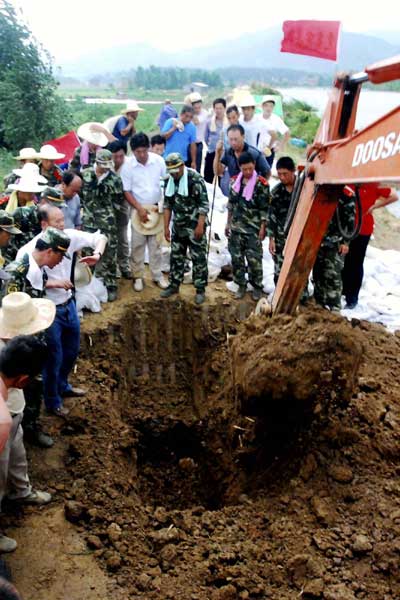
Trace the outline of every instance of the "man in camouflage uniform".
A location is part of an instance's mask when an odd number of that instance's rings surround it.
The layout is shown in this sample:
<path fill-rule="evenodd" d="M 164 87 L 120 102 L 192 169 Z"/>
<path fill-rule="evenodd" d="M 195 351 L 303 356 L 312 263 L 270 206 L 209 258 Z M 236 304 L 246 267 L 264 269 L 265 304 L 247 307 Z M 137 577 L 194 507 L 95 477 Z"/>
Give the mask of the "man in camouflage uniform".
<path fill-rule="evenodd" d="M 39 165 L 40 174 L 47 179 L 48 185 L 52 187 L 61 184 L 63 173 L 60 167 L 55 162 L 55 160 L 64 158 L 66 154 L 58 153 L 55 147 L 45 143 L 41 148 L 37 156 L 40 160 Z"/>
<path fill-rule="evenodd" d="M 74 152 L 73 156 L 68 165 L 68 169 L 76 173 L 76 174 L 80 174 L 82 169 L 86 169 L 90 167 L 94 167 L 96 159 L 96 145 L 90 144 L 87 161 L 82 165 L 81 158 L 82 146 L 77 147 Z"/>
<path fill-rule="evenodd" d="M 2 248 L 6 248 L 10 241 L 14 235 L 20 235 L 21 231 L 16 227 L 13 217 L 7 213 L 3 210 L 0 210 L 0 300 L 2 296 L 3 281 L 6 281 L 9 277 L 3 269 L 5 264 L 5 259 L 2 255 Z"/>
<path fill-rule="evenodd" d="M 0 210 L 0 270 L 5 266 L 5 260 L 1 253 L 1 249 L 7 247 L 13 235 L 21 235 L 21 230 L 15 226 L 15 222 L 13 216 L 9 214 L 4 210 Z"/>
<path fill-rule="evenodd" d="M 32 297 L 40 298 L 44 296 L 47 277 L 43 269 L 44 266 L 51 268 L 55 267 L 62 260 L 64 256 L 68 256 L 67 252 L 70 242 L 69 237 L 62 231 L 50 227 L 43 231 L 31 254 L 25 254 L 21 260 L 15 260 L 6 267 L 5 271 L 11 277 L 5 282 L 4 289 L 4 295 L 18 291 L 27 293 Z"/>
<path fill-rule="evenodd" d="M 114 301 L 117 297 L 117 261 L 118 239 L 116 212 L 124 201 L 124 197 L 121 178 L 112 171 L 113 167 L 112 153 L 108 150 L 102 149 L 97 151 L 95 166 L 82 171 L 83 184 L 82 189 L 82 198 L 83 210 L 82 227 L 84 231 L 94 233 L 99 230 L 108 237 L 108 244 L 101 260 L 96 266 L 95 271 L 96 277 L 102 277 L 108 292 L 108 302 Z"/>
<path fill-rule="evenodd" d="M 349 242 L 342 235 L 339 230 L 336 213 L 334 214 L 320 248 L 313 268 L 312 277 L 314 285 L 314 298 L 317 303 L 333 311 L 341 311 L 342 279 L 341 274 L 344 264 L 344 259 L 349 249 Z M 340 223 L 345 231 L 351 231 L 354 229 L 355 217 L 355 202 L 354 197 L 340 197 L 338 204 L 338 208 Z"/>
<path fill-rule="evenodd" d="M 228 219 L 225 232 L 229 239 L 228 248 L 231 255 L 234 281 L 239 287 L 235 295 L 237 299 L 243 298 L 246 292 L 247 284 L 245 276 L 246 272 L 245 258 L 247 261 L 248 275 L 249 281 L 254 288 L 252 296 L 255 301 L 261 299 L 263 286 L 263 272 L 262 263 L 263 253 L 262 242 L 265 238 L 267 214 L 270 196 L 268 181 L 257 174 L 255 168 L 255 160 L 249 152 L 243 152 L 239 158 L 240 174 L 232 178 L 230 186 L 228 209 Z"/>
<path fill-rule="evenodd" d="M 161 297 L 166 298 L 179 292 L 179 287 L 183 280 L 186 254 L 189 247 L 193 266 L 193 284 L 196 289 L 195 304 L 202 304 L 205 299 L 205 290 L 208 278 L 207 261 L 207 248 L 206 229 L 209 204 L 206 187 L 203 179 L 195 170 L 185 167 L 183 159 L 179 153 L 171 153 L 166 158 L 166 167 L 170 176 L 165 189 L 164 214 L 164 232 L 166 240 L 171 242 L 171 250 L 169 286 L 160 293 Z M 172 238 L 170 231 L 170 222 L 173 213 Z"/>
<path fill-rule="evenodd" d="M 283 252 L 286 239 L 284 229 L 290 205 L 292 191 L 296 180 L 295 167 L 293 160 L 289 157 L 281 157 L 277 162 L 276 168 L 280 183 L 274 187 L 271 193 L 270 205 L 268 210 L 267 235 L 269 238 L 269 249 L 274 261 L 274 283 L 277 283 L 283 262 Z"/>

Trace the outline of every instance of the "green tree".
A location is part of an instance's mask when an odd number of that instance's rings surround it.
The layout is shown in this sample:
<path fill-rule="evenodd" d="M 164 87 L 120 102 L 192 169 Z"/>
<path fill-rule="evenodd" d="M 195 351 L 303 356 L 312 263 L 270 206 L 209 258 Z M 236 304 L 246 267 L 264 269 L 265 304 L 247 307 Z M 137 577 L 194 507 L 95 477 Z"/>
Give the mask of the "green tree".
<path fill-rule="evenodd" d="M 53 74 L 50 56 L 37 42 L 29 29 L 8 0 L 3 0 L 0 9 L 0 146 L 16 150 L 24 146 L 39 145 L 45 140 L 61 134 L 68 129 L 69 116 L 66 104 L 56 93 L 57 83 Z"/>

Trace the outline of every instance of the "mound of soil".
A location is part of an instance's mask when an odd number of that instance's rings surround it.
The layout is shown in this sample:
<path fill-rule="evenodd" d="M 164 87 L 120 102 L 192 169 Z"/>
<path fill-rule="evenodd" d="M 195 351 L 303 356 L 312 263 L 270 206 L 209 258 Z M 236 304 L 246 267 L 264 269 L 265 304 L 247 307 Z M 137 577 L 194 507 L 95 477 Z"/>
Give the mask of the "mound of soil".
<path fill-rule="evenodd" d="M 86 398 L 72 410 L 72 417 L 60 432 L 65 443 L 64 465 L 50 473 L 53 486 L 65 506 L 65 515 L 85 538 L 87 546 L 117 586 L 123 598 L 200 600 L 321 598 L 327 600 L 394 600 L 399 597 L 400 519 L 400 389 L 399 384 L 400 338 L 387 333 L 382 326 L 355 321 L 350 324 L 338 316 L 316 309 L 306 309 L 295 317 L 253 318 L 240 324 L 252 306 L 217 301 L 198 309 L 184 300 L 162 303 L 156 300 L 113 308 L 112 318 L 88 319 L 83 328 L 83 350 L 75 379 L 91 389 Z M 34 478 L 42 483 L 50 476 L 35 461 Z"/>

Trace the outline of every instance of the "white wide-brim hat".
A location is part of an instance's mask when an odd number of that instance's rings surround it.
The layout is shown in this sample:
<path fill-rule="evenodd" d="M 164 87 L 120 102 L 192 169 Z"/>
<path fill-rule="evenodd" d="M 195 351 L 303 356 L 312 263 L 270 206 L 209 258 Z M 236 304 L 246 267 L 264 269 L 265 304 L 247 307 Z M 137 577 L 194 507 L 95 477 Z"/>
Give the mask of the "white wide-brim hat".
<path fill-rule="evenodd" d="M 126 108 L 121 111 L 121 114 L 126 114 L 130 112 L 142 112 L 146 109 L 141 108 L 136 101 L 128 101 L 126 107 Z"/>
<path fill-rule="evenodd" d="M 74 284 L 76 288 L 81 288 L 91 283 L 92 277 L 92 272 L 90 268 L 87 264 L 77 261 L 75 265 L 74 274 Z"/>
<path fill-rule="evenodd" d="M 189 96 L 190 101 L 192 104 L 198 102 L 202 102 L 203 100 L 201 94 L 198 92 L 192 92 Z"/>
<path fill-rule="evenodd" d="M 21 177 L 17 184 L 10 184 L 8 187 L 9 189 L 22 192 L 33 193 L 38 193 L 43 191 L 47 186 L 42 184 L 41 186 L 36 179 L 29 177 Z"/>
<path fill-rule="evenodd" d="M 26 163 L 22 168 L 18 169 L 14 169 L 13 172 L 15 174 L 19 177 L 28 178 L 35 180 L 39 183 L 43 183 L 45 184 L 49 182 L 44 176 L 40 175 L 39 166 L 34 163 Z"/>
<path fill-rule="evenodd" d="M 246 107 L 255 107 L 257 103 L 256 103 L 255 99 L 251 94 L 247 94 L 242 97 L 240 101 L 240 106 L 241 108 Z"/>
<path fill-rule="evenodd" d="M 13 158 L 17 160 L 33 160 L 37 159 L 37 153 L 35 149 L 33 148 L 28 147 L 20 149 L 18 156 L 14 156 Z"/>
<path fill-rule="evenodd" d="M 46 329 L 53 323 L 56 312 L 56 306 L 51 300 L 45 299 L 34 299 L 24 292 L 14 292 L 7 295 L 3 298 L 2 305 L 0 309 L 0 338 L 5 339 L 10 339 L 19 335 L 31 335 Z"/>
<path fill-rule="evenodd" d="M 270 102 L 274 104 L 274 105 L 276 104 L 276 100 L 274 96 L 270 95 L 264 95 L 262 99 L 261 104 L 262 105 L 268 102 Z"/>
<path fill-rule="evenodd" d="M 49 144 L 46 144 L 41 147 L 39 152 L 37 156 L 39 159 L 52 160 L 56 160 L 61 159 L 65 157 L 65 154 L 59 153 L 55 147 Z"/>
<path fill-rule="evenodd" d="M 143 208 L 147 211 L 148 215 L 148 221 L 144 223 L 140 218 L 137 210 L 133 211 L 132 218 L 132 225 L 136 231 L 144 235 L 155 235 L 163 231 L 164 226 L 163 219 L 163 215 L 158 212 L 158 205 L 143 205 Z"/>
<path fill-rule="evenodd" d="M 107 138 L 105 134 L 99 131 L 92 131 L 92 126 L 94 125 L 103 127 L 102 123 L 94 122 L 88 122 L 83 124 L 79 127 L 77 131 L 77 135 L 84 140 L 97 146 L 104 147 L 109 143 Z"/>

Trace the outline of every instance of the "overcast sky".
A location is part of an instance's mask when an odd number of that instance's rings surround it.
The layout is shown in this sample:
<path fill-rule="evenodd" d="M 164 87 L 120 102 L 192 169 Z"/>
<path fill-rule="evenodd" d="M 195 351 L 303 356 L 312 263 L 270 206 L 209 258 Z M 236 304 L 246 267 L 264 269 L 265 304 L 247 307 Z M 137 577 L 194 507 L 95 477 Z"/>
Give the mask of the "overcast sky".
<path fill-rule="evenodd" d="M 308 0 L 290 0 L 271 2 L 267 0 L 255 0 L 251 2 L 219 0 L 206 0 L 191 2 L 156 0 L 121 0 L 110 2 L 103 0 L 13 0 L 13 4 L 22 8 L 24 15 L 37 39 L 53 54 L 57 63 L 83 55 L 85 51 L 131 43 L 147 43 L 157 48 L 174 51 L 197 46 L 204 46 L 223 40 L 235 38 L 247 32 L 258 31 L 281 25 L 283 20 L 302 19 L 341 20 L 345 31 L 366 32 L 377 30 L 394 30 L 399 29 L 393 10 L 393 0 L 381 0 L 377 2 L 362 2 L 362 8 L 357 0 L 336 0 L 324 3 Z M 284 13 L 278 10 L 284 7 Z"/>

